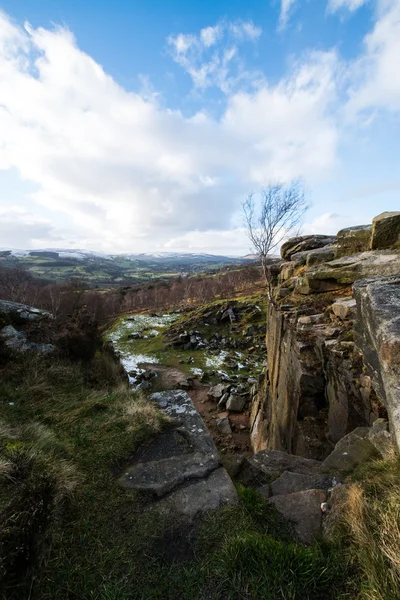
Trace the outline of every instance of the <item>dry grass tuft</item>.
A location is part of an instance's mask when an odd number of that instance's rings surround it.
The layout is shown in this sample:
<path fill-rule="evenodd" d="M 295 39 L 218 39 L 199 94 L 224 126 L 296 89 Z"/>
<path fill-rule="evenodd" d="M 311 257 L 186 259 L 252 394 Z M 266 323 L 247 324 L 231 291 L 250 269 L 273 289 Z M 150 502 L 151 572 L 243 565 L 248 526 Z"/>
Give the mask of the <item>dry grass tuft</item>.
<path fill-rule="evenodd" d="M 160 431 L 169 421 L 168 417 L 165 416 L 156 405 L 147 400 L 143 395 L 139 395 L 133 398 L 131 394 L 128 401 L 122 405 L 123 413 L 123 417 L 127 423 L 127 428 L 129 432 L 134 433 L 140 429 L 144 428 L 149 432 L 156 433 Z"/>
<path fill-rule="evenodd" d="M 346 540 L 351 554 L 360 569 L 362 577 L 360 600 L 399 600 L 400 596 L 400 473 L 398 459 L 374 462 L 370 467 L 365 466 L 362 473 L 363 480 L 348 485 L 335 508 L 336 517 L 331 523 L 328 532 L 332 538 L 339 537 Z"/>

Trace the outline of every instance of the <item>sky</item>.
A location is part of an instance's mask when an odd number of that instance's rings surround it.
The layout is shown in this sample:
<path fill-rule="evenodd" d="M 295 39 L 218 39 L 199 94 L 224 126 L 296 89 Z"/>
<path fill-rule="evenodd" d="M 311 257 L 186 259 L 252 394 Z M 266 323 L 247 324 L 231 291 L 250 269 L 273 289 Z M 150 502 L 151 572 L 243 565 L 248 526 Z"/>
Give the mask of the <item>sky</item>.
<path fill-rule="evenodd" d="M 251 192 L 256 196 L 270 184 L 302 180 L 311 204 L 302 228 L 303 233 L 334 233 L 344 227 L 371 222 L 373 217 L 386 210 L 400 210 L 400 0 L 191 0 L 0 0 L 0 248 L 78 248 L 110 253 L 179 251 L 239 255 L 250 252 L 240 205 Z"/>

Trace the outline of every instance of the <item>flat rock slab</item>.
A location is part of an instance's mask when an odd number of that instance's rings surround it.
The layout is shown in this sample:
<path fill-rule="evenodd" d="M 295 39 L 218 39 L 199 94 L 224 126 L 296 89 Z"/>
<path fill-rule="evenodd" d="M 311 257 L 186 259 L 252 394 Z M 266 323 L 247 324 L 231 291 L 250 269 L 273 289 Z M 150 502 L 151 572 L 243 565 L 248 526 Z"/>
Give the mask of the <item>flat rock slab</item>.
<path fill-rule="evenodd" d="M 321 503 L 326 502 L 326 492 L 319 489 L 313 489 L 285 495 L 274 496 L 267 501 L 272 504 L 292 526 L 300 542 L 310 545 L 321 531 L 322 521 Z"/>
<path fill-rule="evenodd" d="M 224 468 L 220 467 L 212 472 L 209 476 L 198 481 L 192 482 L 174 491 L 154 505 L 153 510 L 159 511 L 167 516 L 171 515 L 180 517 L 192 521 L 201 513 L 211 510 L 216 510 L 227 504 L 234 504 L 238 502 L 238 496 L 235 488 L 228 474 Z"/>
<path fill-rule="evenodd" d="M 199 453 L 185 455 L 175 456 L 164 459 L 148 462 L 140 462 L 127 470 L 119 480 L 119 482 L 123 487 L 143 491 L 151 492 L 160 497 L 165 495 L 186 481 L 205 477 L 219 466 L 219 460 L 216 455 L 205 456 Z"/>
<path fill-rule="evenodd" d="M 182 390 L 171 390 L 152 394 L 149 398 L 150 401 L 155 402 L 166 415 L 172 419 L 174 424 L 187 439 L 193 447 L 193 452 L 198 452 L 207 455 L 213 455 L 217 456 L 217 451 L 212 438 L 204 422 L 187 393 Z"/>
<path fill-rule="evenodd" d="M 181 390 L 170 390 L 150 395 L 149 402 L 155 402 L 171 421 L 170 426 L 153 439 L 139 448 L 130 466 L 126 467 L 118 482 L 122 487 L 139 491 L 149 492 L 161 500 L 150 506 L 152 510 L 159 510 L 180 517 L 194 519 L 198 513 L 217 508 L 228 503 L 237 502 L 236 490 L 226 470 L 220 466 L 219 455 L 212 438 L 203 421 L 186 392 Z"/>

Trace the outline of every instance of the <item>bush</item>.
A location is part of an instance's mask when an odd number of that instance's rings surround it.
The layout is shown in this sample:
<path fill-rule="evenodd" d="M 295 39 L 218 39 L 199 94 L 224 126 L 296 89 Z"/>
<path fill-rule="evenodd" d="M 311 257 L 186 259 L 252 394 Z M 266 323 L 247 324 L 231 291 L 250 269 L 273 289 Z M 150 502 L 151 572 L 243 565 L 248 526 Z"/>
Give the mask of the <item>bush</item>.
<path fill-rule="evenodd" d="M 60 319 L 56 325 L 58 329 L 56 341 L 56 345 L 60 350 L 62 355 L 70 360 L 88 362 L 93 359 L 97 351 L 101 346 L 101 334 L 97 322 L 84 306 L 75 310 L 73 314 L 68 317 Z"/>

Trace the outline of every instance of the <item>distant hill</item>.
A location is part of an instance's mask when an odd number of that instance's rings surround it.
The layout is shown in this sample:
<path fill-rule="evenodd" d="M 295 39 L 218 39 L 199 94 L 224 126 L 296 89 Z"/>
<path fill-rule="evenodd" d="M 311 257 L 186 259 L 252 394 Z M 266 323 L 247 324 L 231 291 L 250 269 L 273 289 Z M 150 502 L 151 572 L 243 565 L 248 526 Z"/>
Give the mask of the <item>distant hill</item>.
<path fill-rule="evenodd" d="M 75 278 L 82 279 L 95 286 L 103 287 L 127 285 L 144 282 L 153 279 L 166 278 L 214 269 L 218 269 L 225 266 L 245 264 L 251 261 L 250 257 L 238 258 L 208 254 L 167 252 L 163 253 L 115 254 L 108 254 L 77 249 L 48 249 L 28 250 L 2 249 L 0 253 L 0 267 L 19 267 L 28 271 L 33 275 L 54 282 L 60 282 Z"/>

